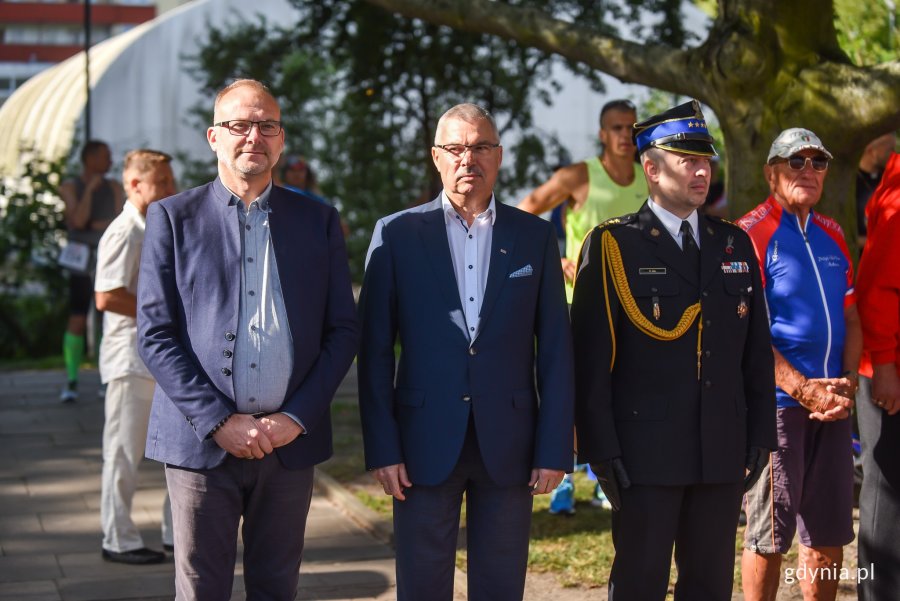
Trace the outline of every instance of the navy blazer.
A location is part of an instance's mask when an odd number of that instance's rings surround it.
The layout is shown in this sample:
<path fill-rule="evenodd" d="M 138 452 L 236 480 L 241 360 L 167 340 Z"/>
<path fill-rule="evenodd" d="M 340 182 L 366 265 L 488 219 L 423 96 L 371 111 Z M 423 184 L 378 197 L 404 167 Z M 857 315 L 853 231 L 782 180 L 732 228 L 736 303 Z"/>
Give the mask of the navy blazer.
<path fill-rule="evenodd" d="M 208 434 L 224 418 L 236 410 L 231 372 L 239 309 L 241 251 L 239 223 L 229 190 L 218 180 L 152 204 L 148 209 L 139 280 L 137 317 L 139 353 L 157 382 L 149 423 L 146 457 L 186 468 L 212 468 L 224 460 L 225 452 Z M 298 470 L 323 461 L 332 455 L 330 403 L 357 350 L 358 329 L 344 240 L 337 210 L 275 185 L 269 197 L 271 234 L 293 347 L 293 368 L 281 410 L 299 417 L 308 432 L 275 451 L 283 466 Z"/>
<path fill-rule="evenodd" d="M 470 347 L 439 198 L 425 205 L 390 216 L 376 224 L 360 299 L 362 339 L 358 363 L 360 404 L 367 469 L 404 462 L 413 484 L 436 485 L 444 481 L 458 461 L 472 412 L 482 457 L 492 479 L 499 485 L 527 484 L 532 468 L 571 470 L 573 461 L 573 411 L 574 395 L 572 345 L 557 240 L 549 222 L 498 202 L 488 277 L 480 314 L 480 330 Z M 399 340 L 400 356 L 395 375 L 395 340 Z"/>

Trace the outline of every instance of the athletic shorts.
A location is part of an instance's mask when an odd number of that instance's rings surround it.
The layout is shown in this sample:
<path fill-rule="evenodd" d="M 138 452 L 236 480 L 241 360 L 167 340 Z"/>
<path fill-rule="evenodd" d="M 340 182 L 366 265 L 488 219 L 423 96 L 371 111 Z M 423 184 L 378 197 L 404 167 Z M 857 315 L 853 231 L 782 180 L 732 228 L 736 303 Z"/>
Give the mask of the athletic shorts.
<path fill-rule="evenodd" d="M 747 521 L 743 547 L 759 554 L 784 554 L 789 550 L 796 531 L 801 544 L 808 547 L 838 547 L 850 543 L 854 537 L 852 520 L 853 500 L 853 468 L 850 418 L 826 423 L 809 419 L 809 411 L 802 407 L 777 408 L 778 450 L 770 454 L 769 464 L 754 486 L 745 494 L 744 505 Z"/>
<path fill-rule="evenodd" d="M 69 273 L 69 301 L 70 315 L 87 315 L 89 311 L 92 301 L 94 292 L 93 287 L 93 278 L 88 275 Z"/>

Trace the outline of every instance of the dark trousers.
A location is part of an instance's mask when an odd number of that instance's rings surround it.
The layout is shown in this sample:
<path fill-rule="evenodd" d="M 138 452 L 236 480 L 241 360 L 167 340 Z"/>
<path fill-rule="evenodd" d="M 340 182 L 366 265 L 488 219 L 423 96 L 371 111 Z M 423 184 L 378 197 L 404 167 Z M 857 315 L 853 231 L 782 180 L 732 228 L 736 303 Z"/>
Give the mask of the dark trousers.
<path fill-rule="evenodd" d="M 457 465 L 447 480 L 438 486 L 414 485 L 405 491 L 406 501 L 394 501 L 394 528 L 396 551 L 397 601 L 448 601 L 452 600 L 459 519 L 462 499 L 465 492 L 467 513 L 468 601 L 519 601 L 523 598 L 528 551 L 532 499 L 528 485 L 498 486 L 493 483 L 483 464 L 472 421 Z"/>
<path fill-rule="evenodd" d="M 166 476 L 173 517 L 176 578 L 176 601 L 228 601 L 231 597 L 236 556 L 238 528 L 242 517 L 243 562 L 246 597 L 248 601 L 287 601 L 295 599 L 307 516 L 312 494 L 314 467 L 294 471 L 285 469 L 273 453 L 260 460 L 244 460 L 228 455 L 222 464 L 210 470 L 193 470 L 166 465 Z"/>
<path fill-rule="evenodd" d="M 667 593 L 673 546 L 678 573 L 674 597 L 676 601 L 730 601 L 732 593 L 736 532 L 743 488 L 741 484 L 703 484 L 684 486 L 649 486 L 635 485 L 621 491 L 622 508 L 611 516 L 615 556 L 609 582 L 609 601 L 663 601 Z"/>
<path fill-rule="evenodd" d="M 871 403 L 871 379 L 861 377 L 857 398 L 857 412 L 862 450 L 863 479 L 859 500 L 859 522 L 858 567 L 869 570 L 868 577 L 859 580 L 858 587 L 859 601 L 893 601 L 897 599 L 900 588 L 900 509 L 900 413 L 891 416 Z"/>

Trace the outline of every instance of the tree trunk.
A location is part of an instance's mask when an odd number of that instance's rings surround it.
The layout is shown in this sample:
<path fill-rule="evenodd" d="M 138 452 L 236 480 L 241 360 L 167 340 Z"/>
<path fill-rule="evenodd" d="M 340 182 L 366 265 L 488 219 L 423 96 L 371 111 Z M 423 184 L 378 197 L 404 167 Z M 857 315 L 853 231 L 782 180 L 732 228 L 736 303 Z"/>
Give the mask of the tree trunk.
<path fill-rule="evenodd" d="M 580 25 L 555 19 L 542 11 L 517 7 L 492 0 L 365 0 L 388 10 L 466 31 L 494 34 L 581 62 L 620 79 L 697 98 L 712 108 L 722 127 L 727 155 L 727 193 L 732 217 L 739 217 L 769 194 L 761 171 L 771 143 L 782 129 L 802 126 L 815 132 L 835 157 L 829 172 L 819 210 L 838 219 L 852 240 L 855 230 L 854 179 L 859 158 L 866 144 L 879 135 L 900 128 L 900 60 L 864 68 L 853 66 L 838 45 L 834 25 L 833 0 L 719 0 L 719 13 L 703 45 L 690 49 L 676 49 L 653 43 L 641 44 L 606 35 Z"/>

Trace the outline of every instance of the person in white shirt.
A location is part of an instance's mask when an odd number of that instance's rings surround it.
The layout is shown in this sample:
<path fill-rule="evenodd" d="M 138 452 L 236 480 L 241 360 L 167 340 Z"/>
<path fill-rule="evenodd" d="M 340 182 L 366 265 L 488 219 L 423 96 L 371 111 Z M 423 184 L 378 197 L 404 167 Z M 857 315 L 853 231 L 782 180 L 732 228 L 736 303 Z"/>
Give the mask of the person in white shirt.
<path fill-rule="evenodd" d="M 123 177 L 127 200 L 122 211 L 111 223 L 100 240 L 94 289 L 97 308 L 104 312 L 104 335 L 100 348 L 99 365 L 102 382 L 107 385 L 103 442 L 103 465 L 101 491 L 102 557 L 107 561 L 131 564 L 150 564 L 164 562 L 165 552 L 145 548 L 141 535 L 131 516 L 132 502 L 137 483 L 138 466 L 143 456 L 155 382 L 137 353 L 136 296 L 141 250 L 144 238 L 145 214 L 150 203 L 174 194 L 175 184 L 169 155 L 154 150 L 141 149 L 132 151 L 126 156 Z M 171 511 L 167 494 L 164 502 L 162 524 L 162 541 L 165 548 L 172 549 Z"/>

